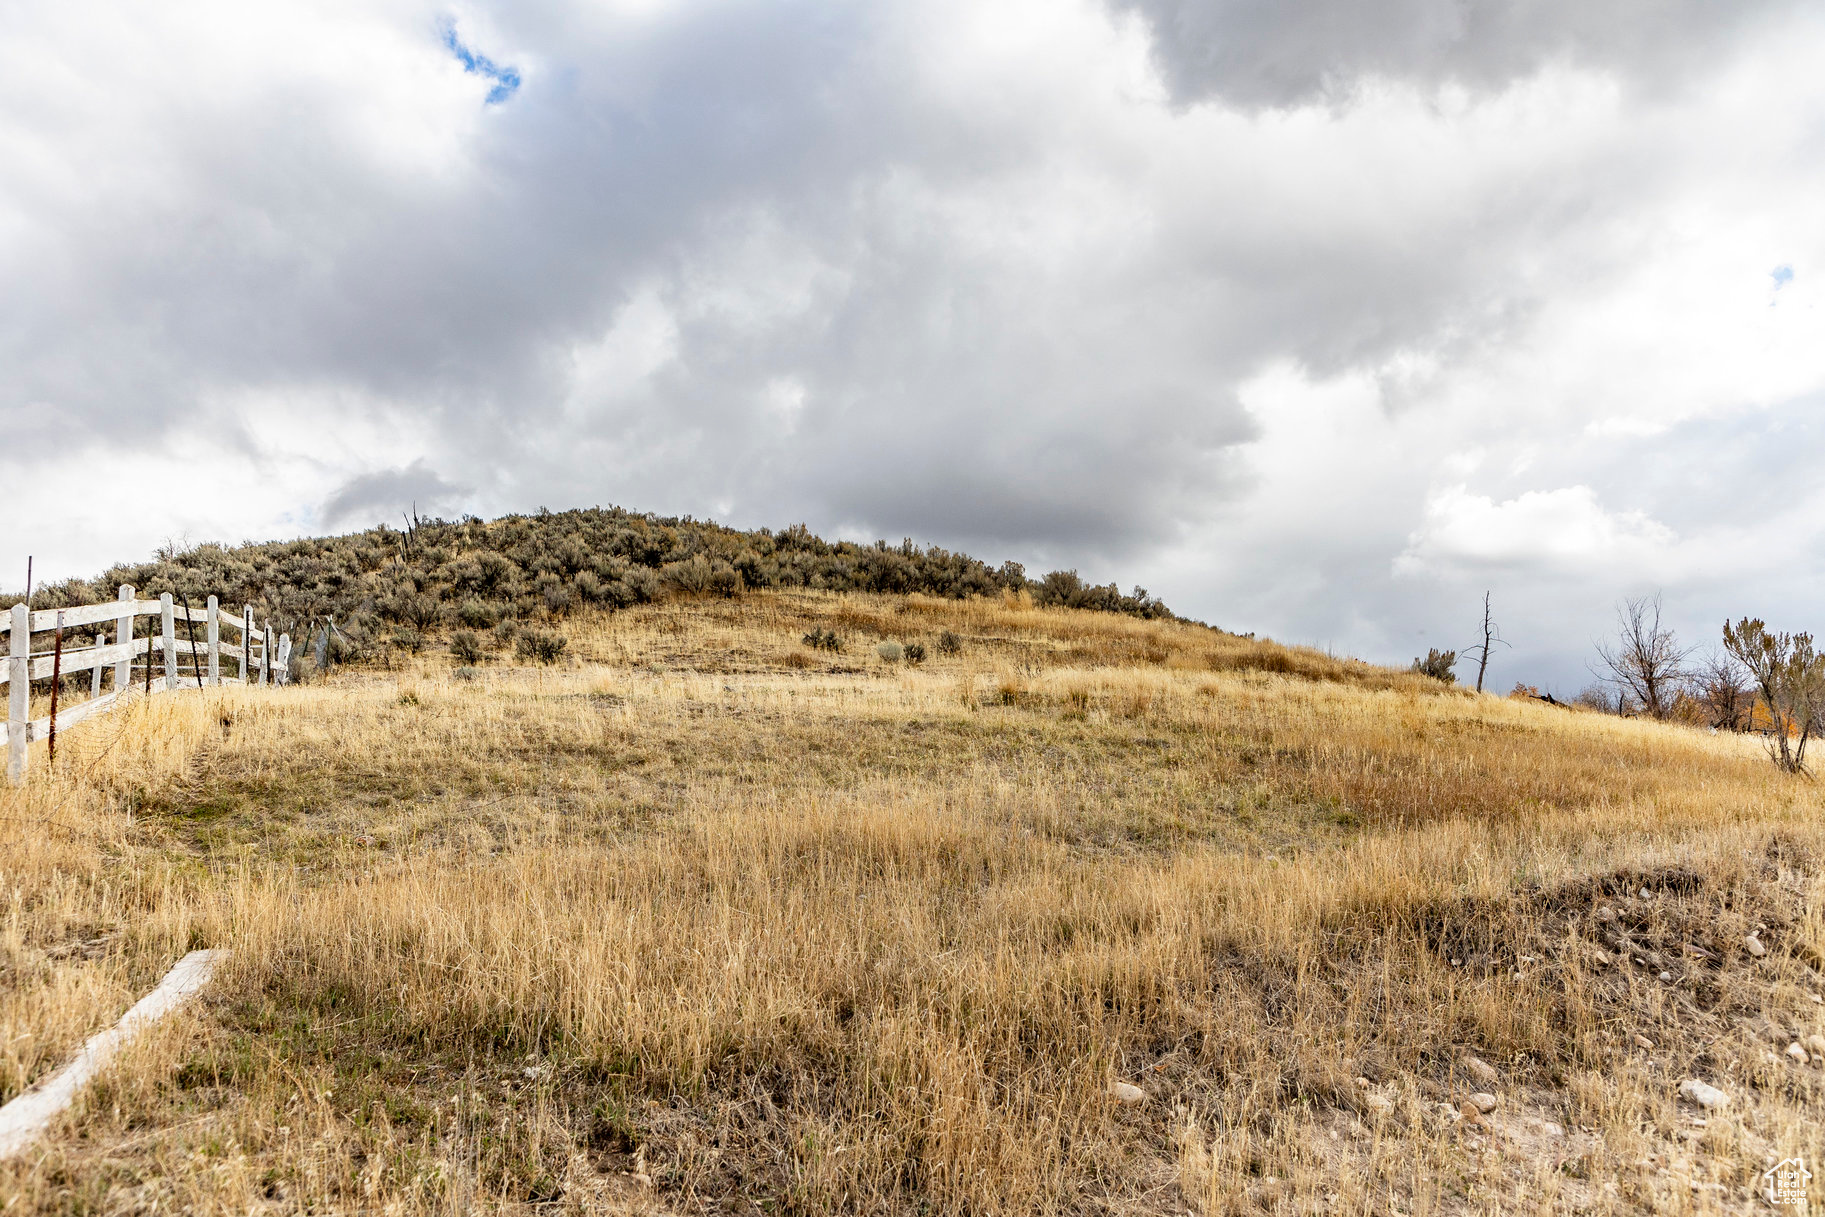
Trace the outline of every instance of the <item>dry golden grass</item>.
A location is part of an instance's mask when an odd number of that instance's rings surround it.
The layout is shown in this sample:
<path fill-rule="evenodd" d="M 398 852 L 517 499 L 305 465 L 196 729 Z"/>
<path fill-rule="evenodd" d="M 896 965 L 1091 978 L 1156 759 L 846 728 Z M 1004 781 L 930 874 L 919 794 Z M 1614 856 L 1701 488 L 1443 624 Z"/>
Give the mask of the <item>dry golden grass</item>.
<path fill-rule="evenodd" d="M 1822 1071 L 1775 1054 L 1824 1028 L 1820 789 L 1780 775 L 1746 741 L 1449 691 L 1417 677 L 1182 625 L 984 602 L 800 595 L 677 604 L 572 623 L 569 666 L 457 674 L 437 660 L 299 689 L 163 697 L 71 732 L 54 773 L 0 797 L 7 848 L 0 1096 L 42 1077 L 194 944 L 235 950 L 207 999 L 170 1022 L 85 1097 L 39 1155 L 0 1170 L 0 1202 L 14 1212 L 1573 1212 L 1734 1212 L 1774 1157 L 1821 1157 Z M 961 656 L 891 669 L 873 656 L 878 638 L 930 641 L 945 628 L 965 637 Z M 1443 1110 L 1486 1084 L 1464 1072 L 1471 1053 L 1499 1069 L 1494 1127 L 1470 1129 Z M 1682 1077 L 1714 1081 L 1736 1100 L 1701 1123 L 1675 1096 Z M 1607 961 L 1601 905 L 1630 933 L 1629 962 Z M 837 655 L 798 644 L 813 625 L 847 636 Z M 1769 955 L 1751 960 L 1742 940 L 1758 924 Z M 1116 1103 L 1115 1080 L 1141 1086 L 1146 1102 Z"/>

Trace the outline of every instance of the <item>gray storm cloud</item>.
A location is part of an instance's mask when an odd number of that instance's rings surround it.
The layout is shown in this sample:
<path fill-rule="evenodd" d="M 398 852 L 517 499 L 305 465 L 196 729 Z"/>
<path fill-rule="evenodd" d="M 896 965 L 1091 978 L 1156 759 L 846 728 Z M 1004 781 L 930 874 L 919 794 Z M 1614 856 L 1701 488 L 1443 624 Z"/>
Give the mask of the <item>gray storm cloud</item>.
<path fill-rule="evenodd" d="M 410 506 L 452 513 L 602 503 L 948 545 L 1145 584 L 1193 614 L 1403 661 L 1493 583 L 1514 589 L 1522 660 L 1572 679 L 1589 630 L 1621 592 L 1660 584 L 1702 624 L 1745 585 L 1775 607 L 1813 594 L 1789 567 L 1744 561 L 1739 505 L 1757 501 L 1812 551 L 1812 484 L 1792 442 L 1825 388 L 1816 334 L 1821 174 L 1820 18 L 1797 5 L 1444 3 L 875 3 L 442 4 L 118 7 L 103 15 L 27 3 L 0 48 L 0 426 L 0 475 L 37 513 L 0 551 L 81 573 L 181 533 L 230 539 L 359 526 Z"/>
<path fill-rule="evenodd" d="M 1553 64 L 1613 72 L 1629 83 L 1653 90 L 1676 88 L 1705 77 L 1747 28 L 1800 10 L 1793 0 L 1752 0 L 1724 5 L 1702 0 L 1534 0 L 1388 0 L 1374 4 L 1327 0 L 1288 4 L 1267 0 L 1117 0 L 1121 7 L 1146 18 L 1156 57 L 1175 93 L 1183 99 L 1215 97 L 1247 106 L 1291 106 L 1318 100 L 1343 102 L 1366 77 L 1413 82 L 1429 88 L 1452 83 L 1473 90 L 1502 89 Z"/>

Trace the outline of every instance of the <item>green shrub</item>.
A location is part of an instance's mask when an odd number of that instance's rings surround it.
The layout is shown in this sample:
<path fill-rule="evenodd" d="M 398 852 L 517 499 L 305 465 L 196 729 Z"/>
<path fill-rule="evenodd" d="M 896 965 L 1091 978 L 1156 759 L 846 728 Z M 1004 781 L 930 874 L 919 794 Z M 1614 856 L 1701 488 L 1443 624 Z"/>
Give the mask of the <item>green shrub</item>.
<path fill-rule="evenodd" d="M 456 610 L 456 618 L 462 625 L 471 629 L 489 629 L 497 625 L 501 619 L 501 613 L 497 607 L 474 598 L 468 598 L 461 602 Z"/>
<path fill-rule="evenodd" d="M 1443 651 L 1432 647 L 1424 660 L 1416 658 L 1413 662 L 1411 671 L 1449 684 L 1455 682 L 1454 669 L 1458 654 L 1454 651 Z"/>
<path fill-rule="evenodd" d="M 904 651 L 905 660 L 910 664 L 917 665 L 923 663 L 926 658 L 926 651 L 923 644 L 916 642 L 906 644 Z"/>
<path fill-rule="evenodd" d="M 421 631 L 432 628 L 440 618 L 440 606 L 436 598 L 425 594 L 408 592 L 400 594 L 383 606 L 383 610 L 396 621 Z"/>
<path fill-rule="evenodd" d="M 803 644 L 812 648 L 838 652 L 842 650 L 842 641 L 834 631 L 820 628 L 805 634 L 802 639 Z"/>
<path fill-rule="evenodd" d="M 882 641 L 876 648 L 878 656 L 884 661 L 891 664 L 900 662 L 903 656 L 903 648 L 898 642 L 890 641 Z"/>
<path fill-rule="evenodd" d="M 522 658 L 545 664 L 555 663 L 568 645 L 564 636 L 553 631 L 538 629 L 529 629 L 520 633 L 516 641 L 516 653 Z"/>
<path fill-rule="evenodd" d="M 450 651 L 452 656 L 466 665 L 473 665 L 481 661 L 484 653 L 480 639 L 473 630 L 464 629 L 456 631 L 450 642 Z"/>
<path fill-rule="evenodd" d="M 415 654 L 419 653 L 424 647 L 425 639 L 419 631 L 408 626 L 402 626 L 395 629 L 391 634 L 390 641 L 396 646 Z"/>

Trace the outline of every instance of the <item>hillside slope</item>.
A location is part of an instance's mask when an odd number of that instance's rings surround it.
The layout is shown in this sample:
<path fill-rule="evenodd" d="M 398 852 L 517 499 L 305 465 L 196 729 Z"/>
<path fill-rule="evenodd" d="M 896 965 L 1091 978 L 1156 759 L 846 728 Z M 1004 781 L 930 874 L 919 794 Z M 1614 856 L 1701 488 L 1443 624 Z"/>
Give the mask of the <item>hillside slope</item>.
<path fill-rule="evenodd" d="M 348 535 L 239 545 L 168 546 L 151 562 L 122 564 L 91 580 L 73 579 L 36 589 L 31 605 L 39 610 L 113 599 L 120 584 L 133 585 L 144 598 L 170 592 L 200 606 L 211 593 L 229 605 L 252 604 L 257 618 L 298 636 L 334 620 L 333 644 L 344 659 L 372 659 L 394 648 L 417 650 L 428 631 L 458 628 L 484 631 L 488 645 L 510 644 L 520 629 L 548 627 L 582 611 L 615 611 L 680 595 L 737 596 L 752 590 L 803 589 L 960 597 L 1024 592 L 1041 605 L 1115 612 L 1151 619 L 1174 615 L 1140 587 L 1125 595 L 1113 585 L 1086 585 L 1074 571 L 1057 571 L 1035 581 L 1014 561 L 994 568 L 975 558 L 934 547 L 823 541 L 800 524 L 781 531 L 732 529 L 709 522 L 598 508 L 456 521 L 424 520 L 402 531 L 383 526 Z"/>
<path fill-rule="evenodd" d="M 1018 595 L 959 599 L 775 590 L 573 613 L 558 663 L 457 665 L 429 651 L 391 671 L 349 668 L 306 687 L 168 696 L 71 733 L 46 779 L 0 798 L 12 906 L 1 943 L 0 1096 L 42 1076 L 193 945 L 236 952 L 208 998 L 92 1091 L 39 1158 L 0 1167 L 0 1202 L 12 1212 L 217 1212 L 1242 1213 L 1723 1212 L 1749 1207 L 1759 1172 L 1778 1158 L 1825 1154 L 1825 1058 L 1805 1046 L 1825 1031 L 1821 795 L 1734 738 L 1469 694 L 1419 678 L 1167 620 L 1027 606 Z M 1732 1106 L 1704 1113 L 1677 1097 L 1687 1077 L 1722 1087 Z M 882 656 L 917 641 L 929 657 L 917 666 Z"/>

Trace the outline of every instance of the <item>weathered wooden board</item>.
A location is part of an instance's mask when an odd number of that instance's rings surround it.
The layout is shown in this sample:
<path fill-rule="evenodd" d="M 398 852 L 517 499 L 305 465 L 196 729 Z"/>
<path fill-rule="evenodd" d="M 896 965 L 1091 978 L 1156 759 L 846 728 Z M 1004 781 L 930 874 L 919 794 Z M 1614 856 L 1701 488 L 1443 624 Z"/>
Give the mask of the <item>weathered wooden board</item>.
<path fill-rule="evenodd" d="M 102 622 L 114 622 L 130 611 L 134 616 L 158 613 L 161 607 L 160 601 L 114 601 L 62 609 L 32 611 L 30 629 L 34 634 L 56 629 L 58 612 L 64 613 L 65 631 L 84 625 Z M 11 621 L 0 622 L 0 635 L 11 634 Z M 200 612 L 196 619 L 202 620 Z"/>
<path fill-rule="evenodd" d="M 103 666 L 146 653 L 150 637 L 141 637 L 124 644 L 114 643 L 98 648 L 91 646 L 65 648 L 62 655 L 63 670 L 67 676 L 85 670 L 99 661 Z M 53 673 L 55 658 L 54 653 L 39 653 L 29 660 L 30 678 L 34 680 L 50 677 Z M 10 678 L 10 665 L 0 668 L 0 684 L 7 683 Z"/>

